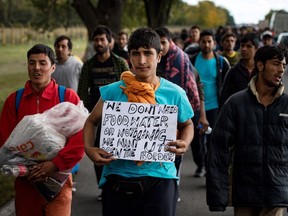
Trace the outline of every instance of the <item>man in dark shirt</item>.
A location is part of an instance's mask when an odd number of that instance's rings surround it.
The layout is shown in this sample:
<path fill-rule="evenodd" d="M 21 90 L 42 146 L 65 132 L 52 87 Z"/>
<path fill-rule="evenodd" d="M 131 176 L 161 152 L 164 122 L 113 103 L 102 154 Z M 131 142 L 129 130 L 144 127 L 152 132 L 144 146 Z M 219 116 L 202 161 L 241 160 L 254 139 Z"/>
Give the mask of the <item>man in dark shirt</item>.
<path fill-rule="evenodd" d="M 112 53 L 109 46 L 111 42 L 112 38 L 112 34 L 109 28 L 105 26 L 100 25 L 96 29 L 93 34 L 94 43 L 94 47 L 96 51 L 95 55 L 84 63 L 79 81 L 78 90 L 78 94 L 80 98 L 83 102 L 86 108 L 91 112 L 94 107 L 100 96 L 99 87 L 106 85 L 119 80 L 122 72 L 129 70 L 129 67 L 126 60 Z M 94 165 L 97 180 L 98 184 L 101 177 L 103 167 Z M 95 146 L 99 146 L 99 140 L 100 136 L 96 136 L 99 138 L 95 140 Z M 98 127 L 97 134 L 100 134 L 101 128 L 102 127 Z M 101 200 L 101 196 L 102 195 L 98 196 L 98 200 Z"/>

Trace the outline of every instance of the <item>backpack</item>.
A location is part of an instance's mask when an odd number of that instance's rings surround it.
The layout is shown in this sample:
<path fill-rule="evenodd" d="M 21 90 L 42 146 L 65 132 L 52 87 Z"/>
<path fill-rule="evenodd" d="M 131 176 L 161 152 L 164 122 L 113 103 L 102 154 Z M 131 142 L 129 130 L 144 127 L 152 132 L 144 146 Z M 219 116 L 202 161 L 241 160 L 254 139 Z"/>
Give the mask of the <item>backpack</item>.
<path fill-rule="evenodd" d="M 16 91 L 16 99 L 15 103 L 16 113 L 18 114 L 19 107 L 20 103 L 24 90 L 24 88 L 22 88 Z M 65 95 L 66 89 L 64 86 L 59 85 L 58 88 L 58 93 L 60 104 L 62 101 L 63 103 L 65 99 Z"/>

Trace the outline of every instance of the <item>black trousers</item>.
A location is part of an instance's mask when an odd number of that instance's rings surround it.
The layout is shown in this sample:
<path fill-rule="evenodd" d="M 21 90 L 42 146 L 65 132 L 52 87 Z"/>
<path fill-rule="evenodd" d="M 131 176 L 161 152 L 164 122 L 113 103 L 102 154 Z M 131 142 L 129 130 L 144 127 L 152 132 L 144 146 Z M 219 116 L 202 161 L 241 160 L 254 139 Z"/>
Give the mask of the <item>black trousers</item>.
<path fill-rule="evenodd" d="M 205 167 L 205 161 L 207 149 L 205 143 L 205 135 L 200 135 L 199 132 L 199 128 L 197 128 L 200 115 L 200 111 L 195 111 L 194 116 L 192 119 L 194 126 L 194 137 L 191 143 L 191 148 L 193 159 L 198 168 L 202 168 Z"/>
<path fill-rule="evenodd" d="M 167 179 L 150 177 L 130 178 L 124 178 L 119 176 L 113 175 L 109 175 L 107 181 L 103 187 L 102 192 L 102 210 L 103 216 L 175 216 L 176 207 L 178 190 L 176 180 L 172 179 Z"/>

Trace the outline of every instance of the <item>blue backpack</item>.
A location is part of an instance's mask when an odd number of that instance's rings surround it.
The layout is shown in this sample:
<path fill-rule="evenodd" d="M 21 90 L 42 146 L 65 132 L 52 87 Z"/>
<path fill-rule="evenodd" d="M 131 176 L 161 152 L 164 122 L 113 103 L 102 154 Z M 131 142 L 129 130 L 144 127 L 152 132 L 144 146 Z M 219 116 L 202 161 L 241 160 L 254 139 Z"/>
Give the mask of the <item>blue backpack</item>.
<path fill-rule="evenodd" d="M 15 103 L 16 113 L 18 114 L 19 107 L 20 103 L 24 90 L 24 88 L 22 88 L 16 91 L 16 99 Z M 58 93 L 60 104 L 62 101 L 63 103 L 65 99 L 65 95 L 66 89 L 64 86 L 59 85 L 58 88 Z"/>
<path fill-rule="evenodd" d="M 15 103 L 16 113 L 18 116 L 18 112 L 20 103 L 24 90 L 24 88 L 22 88 L 16 91 L 16 99 Z M 66 88 L 64 86 L 58 85 L 58 94 L 60 103 L 64 102 L 65 100 L 65 96 Z M 71 172 L 72 174 L 77 173 L 77 172 L 79 169 L 79 163 L 77 164 L 73 168 Z"/>

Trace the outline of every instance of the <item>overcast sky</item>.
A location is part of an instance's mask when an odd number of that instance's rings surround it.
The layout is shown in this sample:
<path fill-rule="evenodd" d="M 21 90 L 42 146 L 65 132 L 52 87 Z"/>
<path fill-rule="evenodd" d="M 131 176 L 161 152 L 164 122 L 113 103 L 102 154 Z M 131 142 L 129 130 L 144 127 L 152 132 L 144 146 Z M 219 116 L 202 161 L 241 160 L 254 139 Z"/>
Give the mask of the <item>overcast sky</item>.
<path fill-rule="evenodd" d="M 226 8 L 234 18 L 234 20 L 236 24 L 248 23 L 258 24 L 259 20 L 264 20 L 266 14 L 268 14 L 271 9 L 276 10 L 280 10 L 282 9 L 287 11 L 288 13 L 288 0 L 212 0 L 216 6 L 220 6 Z M 191 5 L 197 5 L 199 1 L 197 0 L 184 0 L 182 1 L 186 2 Z"/>

